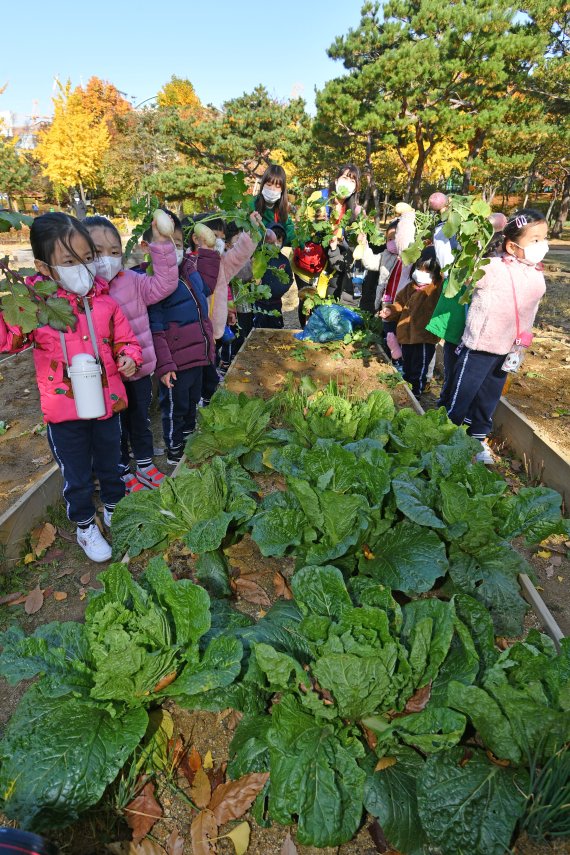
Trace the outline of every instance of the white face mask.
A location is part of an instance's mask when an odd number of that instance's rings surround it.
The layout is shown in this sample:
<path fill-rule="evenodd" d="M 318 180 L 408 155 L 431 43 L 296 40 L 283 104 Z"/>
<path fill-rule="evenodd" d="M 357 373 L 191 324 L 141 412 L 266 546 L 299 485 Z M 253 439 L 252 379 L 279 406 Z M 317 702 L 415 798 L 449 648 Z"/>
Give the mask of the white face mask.
<path fill-rule="evenodd" d="M 57 272 L 59 283 L 63 289 L 79 296 L 85 296 L 91 289 L 96 273 L 96 265 L 93 261 L 85 264 L 79 264 L 71 266 L 54 266 L 53 269 Z"/>
<path fill-rule="evenodd" d="M 98 256 L 94 261 L 96 268 L 96 274 L 109 282 L 119 273 L 123 266 L 122 257 L 112 256 Z"/>
<path fill-rule="evenodd" d="M 431 284 L 432 280 L 432 276 L 429 272 L 421 270 L 415 270 L 412 275 L 413 280 L 419 285 L 426 285 Z"/>
<path fill-rule="evenodd" d="M 524 254 L 524 261 L 530 265 L 534 266 L 541 262 L 548 252 L 549 250 L 549 244 L 547 240 L 542 240 L 530 244 L 525 247 L 520 247 L 517 243 L 515 245 L 522 249 Z"/>
<path fill-rule="evenodd" d="M 182 249 L 176 249 L 176 254 L 177 264 L 179 267 L 184 258 L 184 250 Z"/>
<path fill-rule="evenodd" d="M 336 181 L 336 189 L 338 194 L 343 198 L 347 198 L 355 192 L 356 188 L 356 182 L 350 178 L 342 177 Z"/>
<path fill-rule="evenodd" d="M 264 199 L 269 206 L 273 205 L 281 198 L 282 192 L 281 190 L 274 189 L 267 186 L 264 186 L 261 192 Z"/>

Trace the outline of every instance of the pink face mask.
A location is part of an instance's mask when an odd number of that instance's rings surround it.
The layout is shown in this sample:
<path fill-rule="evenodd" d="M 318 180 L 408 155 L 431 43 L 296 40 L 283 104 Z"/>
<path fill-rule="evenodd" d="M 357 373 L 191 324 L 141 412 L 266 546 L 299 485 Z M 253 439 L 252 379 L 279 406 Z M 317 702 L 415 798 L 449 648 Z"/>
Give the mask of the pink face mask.
<path fill-rule="evenodd" d="M 386 246 L 387 250 L 391 253 L 393 254 L 397 254 L 397 248 L 396 243 L 394 239 L 392 239 L 387 241 Z"/>

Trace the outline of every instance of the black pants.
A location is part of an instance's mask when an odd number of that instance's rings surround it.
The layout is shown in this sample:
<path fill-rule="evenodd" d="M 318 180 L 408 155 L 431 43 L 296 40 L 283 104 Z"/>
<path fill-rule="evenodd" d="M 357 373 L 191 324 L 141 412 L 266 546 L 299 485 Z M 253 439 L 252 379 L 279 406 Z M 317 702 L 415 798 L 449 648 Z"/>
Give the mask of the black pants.
<path fill-rule="evenodd" d="M 448 407 L 451 400 L 451 390 L 453 387 L 454 369 L 458 358 L 456 352 L 458 345 L 452 342 L 445 341 L 443 348 L 444 374 L 444 378 L 438 402 L 438 406 Z"/>
<path fill-rule="evenodd" d="M 182 451 L 187 438 L 195 428 L 197 406 L 202 396 L 203 372 L 203 366 L 177 371 L 177 378 L 170 389 L 160 383 L 159 399 L 161 411 L 164 441 L 170 455 Z"/>
<path fill-rule="evenodd" d="M 435 344 L 402 344 L 403 374 L 405 381 L 411 384 L 412 391 L 417 398 L 421 395 L 425 386 L 428 369 L 432 358 L 435 352 Z"/>
<path fill-rule="evenodd" d="M 457 425 L 468 424 L 468 433 L 478 439 L 484 439 L 492 430 L 492 418 L 501 396 L 507 375 L 501 368 L 506 356 L 460 347 L 456 362 L 450 394 L 451 399 L 447 409 L 449 418 Z"/>
<path fill-rule="evenodd" d="M 129 445 L 139 466 L 150 466 L 152 462 L 154 445 L 150 424 L 149 412 L 152 399 L 152 383 L 150 375 L 137 380 L 125 382 L 125 387 L 127 392 L 128 408 L 120 414 L 121 432 L 121 461 L 124 471 L 128 471 L 130 464 Z"/>
<path fill-rule="evenodd" d="M 215 365 L 211 364 L 203 368 L 202 393 L 202 400 L 204 405 L 209 403 L 219 384 L 219 376 Z"/>
<path fill-rule="evenodd" d="M 54 457 L 61 470 L 64 482 L 63 493 L 67 508 L 68 519 L 78 524 L 87 525 L 93 521 L 95 514 L 93 503 L 93 471 L 99 480 L 101 498 L 106 508 L 112 511 L 125 494 L 125 486 L 120 474 L 121 438 L 120 419 L 118 414 L 106 419 L 77 420 L 48 425 L 47 431 L 48 441 Z"/>
<path fill-rule="evenodd" d="M 284 329 L 284 322 L 283 315 L 276 316 L 259 313 L 254 313 L 253 318 L 253 328 L 276 329 Z"/>
<path fill-rule="evenodd" d="M 364 280 L 362 287 L 362 294 L 360 299 L 359 308 L 364 311 L 374 314 L 375 310 L 375 306 L 376 292 L 378 287 L 379 273 L 375 271 L 367 271 Z"/>

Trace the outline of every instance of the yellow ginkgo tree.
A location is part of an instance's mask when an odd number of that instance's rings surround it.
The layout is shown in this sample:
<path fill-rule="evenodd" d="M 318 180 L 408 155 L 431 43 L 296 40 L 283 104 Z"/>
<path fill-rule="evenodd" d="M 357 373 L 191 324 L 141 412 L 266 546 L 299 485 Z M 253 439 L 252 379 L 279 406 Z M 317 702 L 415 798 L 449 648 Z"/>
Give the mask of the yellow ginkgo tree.
<path fill-rule="evenodd" d="M 71 82 L 67 81 L 65 85 L 58 83 L 59 93 L 53 98 L 54 108 L 54 117 L 52 123 L 41 135 L 36 151 L 44 173 L 60 191 L 76 187 L 85 203 L 85 188 L 96 185 L 103 157 L 110 144 L 110 136 L 105 118 L 95 115 L 87 107 L 80 93 L 71 90 Z"/>

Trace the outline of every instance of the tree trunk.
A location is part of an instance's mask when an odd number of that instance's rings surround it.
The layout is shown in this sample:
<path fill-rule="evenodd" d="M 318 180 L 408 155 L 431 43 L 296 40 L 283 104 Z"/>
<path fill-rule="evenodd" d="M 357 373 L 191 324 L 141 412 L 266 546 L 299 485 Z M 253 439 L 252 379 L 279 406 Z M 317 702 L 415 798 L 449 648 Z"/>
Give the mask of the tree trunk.
<path fill-rule="evenodd" d="M 477 158 L 482 148 L 486 134 L 482 129 L 477 129 L 475 135 L 468 145 L 469 152 L 464 171 L 463 176 L 461 192 L 462 195 L 468 195 L 474 160 Z"/>
<path fill-rule="evenodd" d="M 426 159 L 426 154 L 422 129 L 421 124 L 417 124 L 415 130 L 417 150 L 418 155 L 411 186 L 411 203 L 414 208 L 417 208 L 420 201 L 420 196 L 421 186 Z"/>
<path fill-rule="evenodd" d="M 384 225 L 387 221 L 387 214 L 389 202 L 390 190 L 389 188 L 386 188 L 382 205 L 383 209 L 382 218 Z"/>
<path fill-rule="evenodd" d="M 85 206 L 86 201 L 84 189 L 81 181 L 78 182 L 80 196 L 81 200 Z"/>
<path fill-rule="evenodd" d="M 546 215 L 546 219 L 547 223 L 550 223 L 551 219 L 552 212 L 557 198 L 557 188 L 555 187 L 553 191 L 552 195 Z"/>
<path fill-rule="evenodd" d="M 570 170 L 566 175 L 561 196 L 561 203 L 557 218 L 552 230 L 552 237 L 560 237 L 567 219 L 570 206 Z"/>
<path fill-rule="evenodd" d="M 375 218 L 378 222 L 380 215 L 380 202 L 378 190 L 375 180 L 372 159 L 372 155 L 374 151 L 374 140 L 372 132 L 368 131 L 366 145 L 366 152 L 365 171 L 367 175 L 368 183 L 366 195 L 366 210 L 369 211 L 370 200 L 373 204 L 375 213 Z"/>
<path fill-rule="evenodd" d="M 404 201 L 408 201 L 410 196 L 411 183 L 412 179 L 412 175 L 411 168 L 409 163 L 404 156 L 401 148 L 399 144 L 396 147 L 399 158 L 406 172 L 407 177 L 406 188 L 404 194 Z"/>
<path fill-rule="evenodd" d="M 524 198 L 522 208 L 526 208 L 528 203 L 530 194 L 530 190 L 534 176 L 534 170 L 529 172 L 525 180 L 525 186 L 524 184 L 525 192 Z"/>

